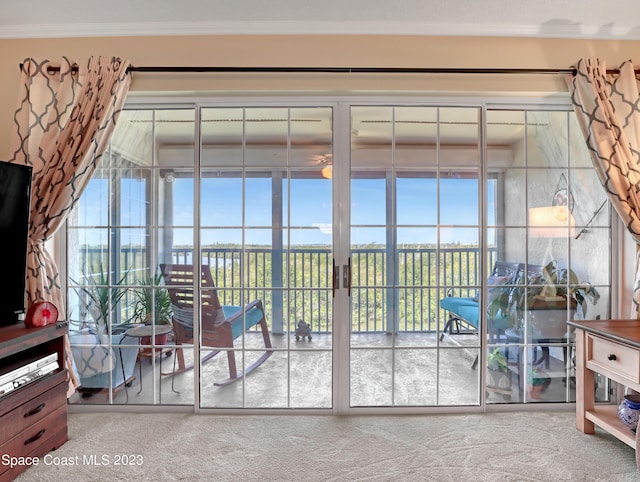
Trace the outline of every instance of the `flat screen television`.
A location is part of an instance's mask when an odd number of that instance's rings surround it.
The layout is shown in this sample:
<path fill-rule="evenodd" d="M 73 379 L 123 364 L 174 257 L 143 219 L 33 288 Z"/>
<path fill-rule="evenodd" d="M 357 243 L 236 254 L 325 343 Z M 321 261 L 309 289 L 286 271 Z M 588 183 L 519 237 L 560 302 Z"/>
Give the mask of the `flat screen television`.
<path fill-rule="evenodd" d="M 26 269 L 29 229 L 32 167 L 24 165 L 0 161 L 0 326 L 12 325 L 22 320 L 26 311 Z"/>

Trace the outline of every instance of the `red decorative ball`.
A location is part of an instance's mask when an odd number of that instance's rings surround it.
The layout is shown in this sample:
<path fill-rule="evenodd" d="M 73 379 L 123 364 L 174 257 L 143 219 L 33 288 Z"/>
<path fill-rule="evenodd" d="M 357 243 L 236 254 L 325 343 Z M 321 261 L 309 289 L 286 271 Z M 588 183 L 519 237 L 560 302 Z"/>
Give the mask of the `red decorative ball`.
<path fill-rule="evenodd" d="M 54 304 L 48 301 L 40 301 L 31 305 L 27 312 L 25 321 L 25 325 L 29 327 L 39 327 L 58 322 L 58 309 Z"/>

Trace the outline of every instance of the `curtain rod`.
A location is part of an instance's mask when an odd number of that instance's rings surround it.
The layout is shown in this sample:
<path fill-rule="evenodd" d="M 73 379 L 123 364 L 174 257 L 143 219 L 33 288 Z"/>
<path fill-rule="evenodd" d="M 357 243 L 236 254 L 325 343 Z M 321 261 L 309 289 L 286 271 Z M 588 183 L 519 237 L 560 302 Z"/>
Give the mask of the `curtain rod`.
<path fill-rule="evenodd" d="M 168 72 L 195 72 L 234 73 L 320 73 L 396 73 L 439 74 L 443 73 L 460 74 L 576 74 L 576 69 L 519 69 L 497 68 L 394 68 L 384 67 L 380 68 L 372 67 L 182 67 L 178 66 L 172 67 L 140 67 L 130 66 L 127 71 L 136 72 L 153 72 L 157 73 Z"/>
<path fill-rule="evenodd" d="M 138 67 L 131 65 L 127 68 L 127 72 L 154 73 L 392 73 L 443 74 L 534 74 L 575 74 L 577 69 L 528 69 L 506 68 L 419 68 L 355 67 L 261 67 L 249 66 L 245 67 L 231 66 L 142 66 Z M 48 70 L 52 72 L 59 72 L 59 67 L 50 66 Z M 71 70 L 76 71 L 78 67 L 74 65 Z M 24 64 L 19 64 L 21 71 Z"/>
<path fill-rule="evenodd" d="M 231 66 L 144 66 L 138 67 L 130 65 L 126 72 L 153 73 L 385 73 L 408 74 L 518 74 L 541 75 L 576 75 L 577 71 L 575 68 L 557 69 L 496 68 L 429 68 L 347 67 L 261 67 L 249 66 L 245 67 Z M 607 74 L 619 73 L 619 69 L 607 69 Z M 53 67 L 48 68 L 52 72 L 59 71 L 59 67 Z M 636 75 L 640 75 L 640 70 L 635 70 Z M 78 66 L 74 66 L 71 70 L 76 71 Z M 21 62 L 20 69 L 24 66 Z"/>

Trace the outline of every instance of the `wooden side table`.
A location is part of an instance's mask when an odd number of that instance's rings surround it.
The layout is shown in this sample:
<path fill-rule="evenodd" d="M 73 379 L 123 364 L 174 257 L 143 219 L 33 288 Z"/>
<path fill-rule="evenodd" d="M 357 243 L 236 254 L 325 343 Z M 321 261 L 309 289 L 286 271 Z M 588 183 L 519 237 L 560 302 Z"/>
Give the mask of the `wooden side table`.
<path fill-rule="evenodd" d="M 640 392 L 640 320 L 576 320 L 566 322 L 576 328 L 576 428 L 585 434 L 593 434 L 597 425 L 617 438 L 635 449 L 635 434 L 618 419 L 617 405 L 607 404 L 595 405 L 595 373 L 599 373 L 621 384 Z"/>

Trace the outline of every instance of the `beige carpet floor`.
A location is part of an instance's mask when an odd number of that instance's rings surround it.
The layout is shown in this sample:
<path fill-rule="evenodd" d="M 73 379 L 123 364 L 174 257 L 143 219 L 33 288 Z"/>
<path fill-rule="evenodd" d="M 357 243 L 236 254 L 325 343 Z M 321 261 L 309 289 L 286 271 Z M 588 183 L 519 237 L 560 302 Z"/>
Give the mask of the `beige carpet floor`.
<path fill-rule="evenodd" d="M 635 451 L 603 432 L 585 435 L 575 430 L 573 412 L 511 412 L 504 413 L 452 415 L 334 416 L 226 415 L 103 413 L 70 413 L 69 418 L 69 441 L 52 455 L 60 458 L 58 462 L 31 467 L 16 480 L 22 481 L 205 481 L 566 481 L 640 481 L 635 463 Z M 90 465 L 91 455 L 106 465 Z M 61 461 L 76 461 L 78 465 L 62 466 Z M 124 461 L 132 465 L 116 465 Z"/>

